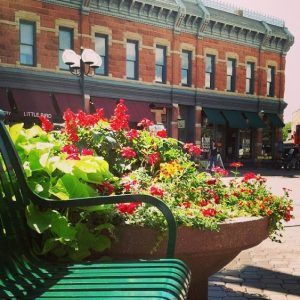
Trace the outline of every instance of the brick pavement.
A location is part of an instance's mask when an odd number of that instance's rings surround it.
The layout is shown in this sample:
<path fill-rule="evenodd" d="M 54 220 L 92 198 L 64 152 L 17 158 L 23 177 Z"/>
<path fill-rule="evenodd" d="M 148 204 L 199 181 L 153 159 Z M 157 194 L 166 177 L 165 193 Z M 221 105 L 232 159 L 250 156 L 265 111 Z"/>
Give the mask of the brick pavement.
<path fill-rule="evenodd" d="M 291 224 L 287 223 L 282 238 L 282 243 L 274 243 L 269 238 L 256 247 L 241 252 L 235 259 L 219 272 L 210 277 L 209 284 L 209 300 L 244 300 L 248 299 L 293 300 L 300 299 L 300 217 L 298 214 L 296 218 Z M 297 200 L 296 205 L 298 208 L 300 197 L 299 188 L 300 178 L 300 174 L 282 173 L 276 173 L 277 178 L 272 178 L 273 189 L 278 187 L 279 183 L 282 187 L 287 185 L 293 187 L 295 191 L 291 198 Z M 272 176 L 272 173 L 266 176 Z"/>

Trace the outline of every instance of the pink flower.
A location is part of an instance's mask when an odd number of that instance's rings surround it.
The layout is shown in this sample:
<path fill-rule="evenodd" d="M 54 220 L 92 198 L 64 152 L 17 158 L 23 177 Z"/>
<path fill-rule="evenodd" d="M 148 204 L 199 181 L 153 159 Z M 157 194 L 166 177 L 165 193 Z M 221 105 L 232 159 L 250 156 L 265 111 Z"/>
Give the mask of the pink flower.
<path fill-rule="evenodd" d="M 183 148 L 188 151 L 190 155 L 194 155 L 197 156 L 201 154 L 202 153 L 202 149 L 201 151 L 200 147 L 197 146 L 192 143 L 188 143 L 184 144 Z"/>
<path fill-rule="evenodd" d="M 126 136 L 131 140 L 138 138 L 140 134 L 139 133 L 136 129 L 132 129 L 130 130 L 126 133 Z"/>
<path fill-rule="evenodd" d="M 250 180 L 251 179 L 256 179 L 257 178 L 255 173 L 251 172 L 244 174 L 244 176 L 243 181 L 246 182 Z"/>
<path fill-rule="evenodd" d="M 135 180 L 131 180 L 133 181 L 125 182 L 123 183 L 123 187 L 127 193 L 128 192 L 137 184 L 137 181 Z"/>
<path fill-rule="evenodd" d="M 214 167 L 213 166 L 212 171 L 222 176 L 226 176 L 228 175 L 228 171 L 222 168 L 217 166 L 218 167 Z"/>
<path fill-rule="evenodd" d="M 240 162 L 234 162 L 230 164 L 230 167 L 233 167 L 238 168 L 243 166 L 244 165 Z"/>
<path fill-rule="evenodd" d="M 150 120 L 146 118 L 144 118 L 136 125 L 139 127 L 143 127 L 145 129 L 150 128 L 148 127 L 154 124 L 151 120 Z"/>
<path fill-rule="evenodd" d="M 64 153 L 66 153 L 70 155 L 71 154 L 78 154 L 78 150 L 76 146 L 72 144 L 68 144 L 66 145 L 60 150 Z"/>
<path fill-rule="evenodd" d="M 132 148 L 128 146 L 129 147 L 125 147 L 121 149 L 121 153 L 122 157 L 129 159 L 132 158 L 136 157 L 137 154 L 136 153 Z"/>

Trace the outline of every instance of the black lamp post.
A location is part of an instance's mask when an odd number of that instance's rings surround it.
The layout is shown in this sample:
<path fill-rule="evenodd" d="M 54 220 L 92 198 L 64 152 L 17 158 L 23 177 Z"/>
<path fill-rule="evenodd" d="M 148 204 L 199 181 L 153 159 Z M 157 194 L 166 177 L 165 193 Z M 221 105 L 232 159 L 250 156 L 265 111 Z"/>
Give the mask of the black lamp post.
<path fill-rule="evenodd" d="M 102 63 L 102 59 L 94 50 L 90 49 L 85 49 L 81 47 L 80 55 L 77 55 L 73 50 L 69 49 L 64 50 L 62 55 L 62 59 L 65 64 L 69 66 L 69 69 L 72 74 L 78 76 L 80 79 L 80 83 L 82 98 L 82 107 L 84 112 L 89 112 L 89 106 L 85 100 L 85 87 L 84 80 L 85 76 L 91 77 L 95 75 L 96 68 L 100 67 Z"/>

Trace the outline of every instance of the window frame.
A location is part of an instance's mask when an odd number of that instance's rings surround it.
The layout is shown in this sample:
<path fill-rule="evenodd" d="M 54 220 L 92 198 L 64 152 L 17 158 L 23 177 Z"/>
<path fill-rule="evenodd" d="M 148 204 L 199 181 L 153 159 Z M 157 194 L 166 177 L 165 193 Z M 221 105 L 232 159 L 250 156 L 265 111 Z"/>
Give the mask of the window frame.
<path fill-rule="evenodd" d="M 139 41 L 135 40 L 128 39 L 126 42 L 126 79 L 131 80 L 138 80 L 139 78 L 138 66 L 139 62 L 139 50 L 138 52 L 139 46 Z M 128 59 L 127 54 L 127 45 L 129 44 L 134 44 L 135 46 L 135 60 L 132 60 Z M 134 77 L 129 77 L 127 71 L 127 62 L 133 62 L 134 64 Z"/>
<path fill-rule="evenodd" d="M 181 84 L 182 86 L 186 86 L 190 87 L 192 84 L 192 51 L 183 49 L 182 51 L 181 64 L 181 76 L 183 70 L 187 72 L 187 83 L 183 83 L 182 80 L 182 75 L 181 78 Z M 183 59 L 183 54 L 187 54 L 188 56 L 188 69 L 183 68 L 183 63 L 182 65 Z"/>
<path fill-rule="evenodd" d="M 19 31 L 19 54 L 20 64 L 26 66 L 36 66 L 37 62 L 36 53 L 36 22 L 24 19 L 22 19 L 20 20 Z M 21 43 L 21 27 L 23 24 L 30 25 L 32 26 L 33 32 L 32 38 L 33 42 L 32 46 L 31 44 L 25 44 Z M 32 64 L 22 63 L 21 56 L 21 47 L 22 45 L 31 46 L 32 48 Z"/>
<path fill-rule="evenodd" d="M 236 59 L 232 58 L 228 58 L 227 61 L 227 68 L 226 75 L 227 73 L 226 80 L 226 91 L 229 92 L 235 92 L 236 84 Z M 229 74 L 228 69 L 229 71 L 228 64 L 230 61 L 232 64 L 232 74 Z M 230 76 L 230 89 L 228 89 L 228 79 Z"/>
<path fill-rule="evenodd" d="M 166 84 L 167 72 L 167 46 L 161 45 L 156 45 L 156 46 L 155 50 L 160 49 L 164 50 L 163 51 L 163 63 L 162 65 L 157 63 L 156 54 L 156 50 L 155 53 L 155 82 L 159 83 Z M 160 81 L 156 80 L 156 73 L 157 67 L 161 67 L 162 69 L 162 80 Z"/>
<path fill-rule="evenodd" d="M 205 87 L 206 89 L 210 89 L 214 90 L 215 88 L 215 64 L 216 56 L 211 54 L 207 54 L 205 58 Z M 207 72 L 206 69 L 207 60 L 208 58 L 210 59 L 211 67 L 212 72 Z M 209 82 L 209 86 L 206 85 L 206 75 L 208 74 L 210 78 Z"/>
<path fill-rule="evenodd" d="M 254 94 L 254 88 L 255 72 L 255 63 L 253 62 L 247 62 L 246 65 L 246 85 L 245 90 L 246 94 Z M 250 67 L 251 76 L 249 77 L 247 77 L 247 69 L 249 65 Z M 247 91 L 247 83 L 249 80 L 249 91 Z"/>
<path fill-rule="evenodd" d="M 108 76 L 108 72 L 109 54 L 109 50 L 108 43 L 109 37 L 107 34 L 97 33 L 95 35 L 95 49 L 96 47 L 96 39 L 99 38 L 104 38 L 105 42 L 105 56 L 103 56 L 98 53 L 98 54 L 101 58 L 104 63 L 104 74 L 98 72 L 99 68 L 96 69 L 95 72 L 96 75 L 104 76 Z"/>
<path fill-rule="evenodd" d="M 270 64 L 267 68 L 267 96 L 270 97 L 274 97 L 275 95 L 275 70 L 276 72 L 275 66 L 270 66 Z M 270 69 L 271 73 L 271 81 L 268 80 L 268 75 Z"/>
<path fill-rule="evenodd" d="M 66 67 L 64 68 L 61 67 L 59 63 L 60 62 L 60 58 L 62 53 L 65 49 L 68 49 L 74 50 L 74 28 L 70 27 L 63 26 L 59 26 L 58 43 L 58 65 L 60 70 L 69 70 L 69 68 L 66 64 Z M 64 48 L 64 49 L 60 48 L 60 35 L 61 31 L 69 32 L 70 34 L 70 41 L 71 43 L 70 48 Z"/>

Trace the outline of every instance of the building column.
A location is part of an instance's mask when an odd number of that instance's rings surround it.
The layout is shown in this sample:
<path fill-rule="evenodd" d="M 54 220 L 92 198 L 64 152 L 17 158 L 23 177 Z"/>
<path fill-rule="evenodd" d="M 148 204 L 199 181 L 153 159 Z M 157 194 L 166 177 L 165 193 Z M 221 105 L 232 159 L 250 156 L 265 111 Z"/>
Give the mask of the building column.
<path fill-rule="evenodd" d="M 174 139 L 178 139 L 178 122 L 179 112 L 179 108 L 178 104 L 174 104 L 172 105 L 171 116 L 171 123 L 170 134 Z"/>
<path fill-rule="evenodd" d="M 200 106 L 195 106 L 195 143 L 197 146 L 201 146 L 201 132 L 202 114 L 202 107 Z"/>
<path fill-rule="evenodd" d="M 257 157 L 260 156 L 261 156 L 262 150 L 262 142 L 263 134 L 263 130 L 262 128 L 258 128 L 256 131 L 254 141 L 255 148 L 254 149 L 254 161 L 257 161 Z"/>

